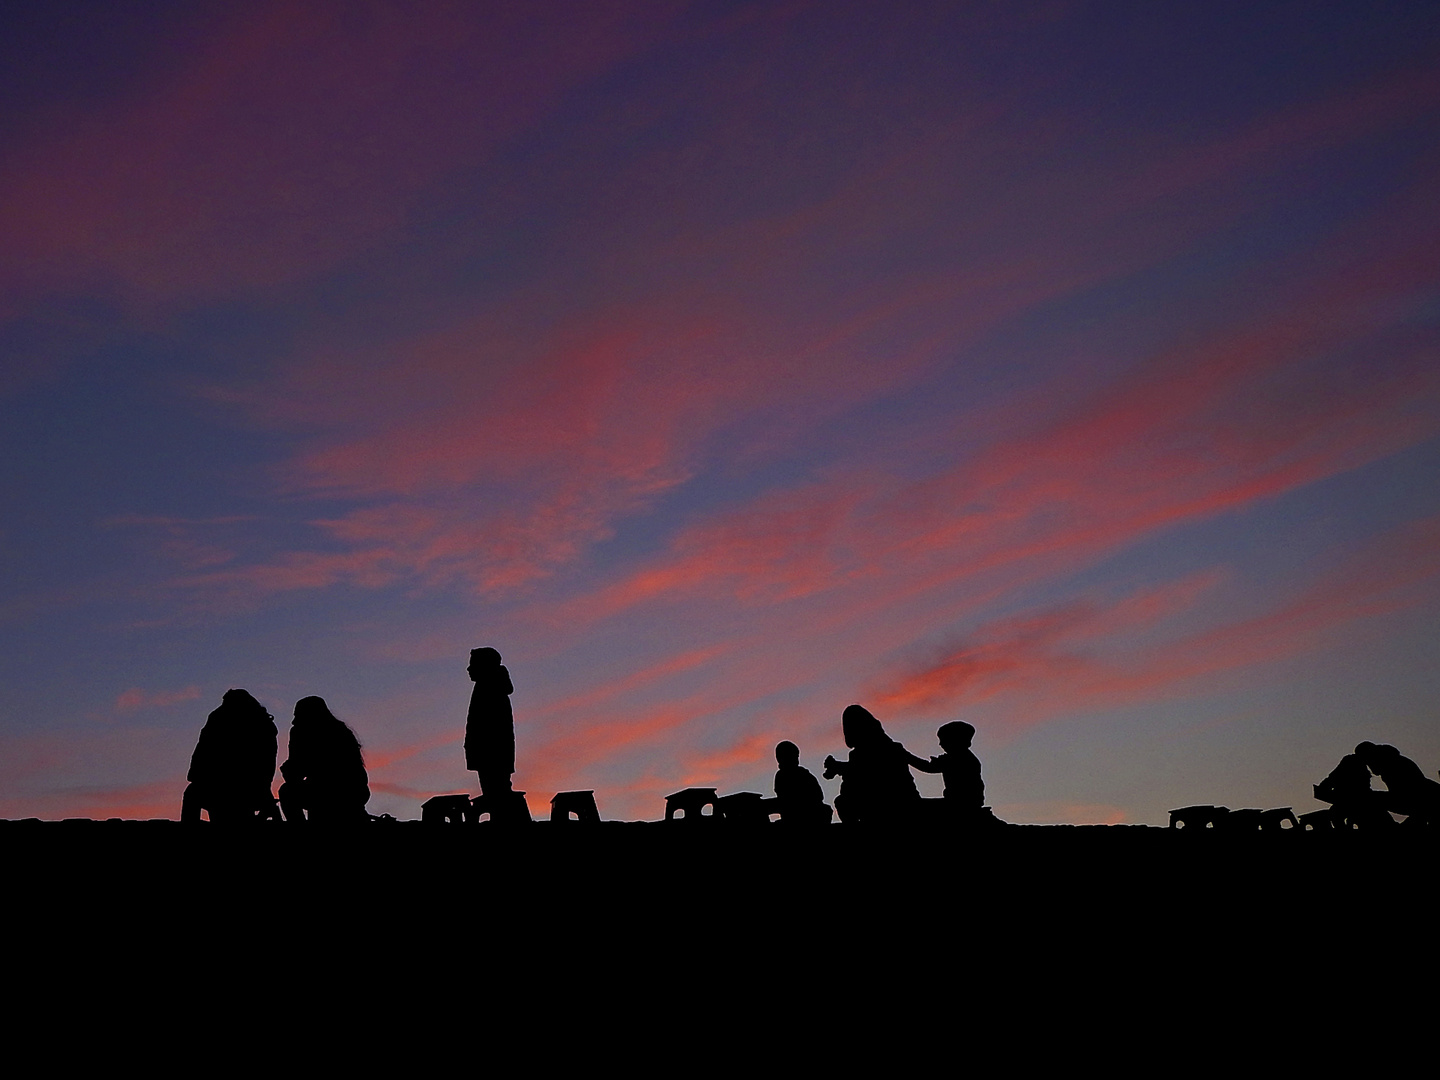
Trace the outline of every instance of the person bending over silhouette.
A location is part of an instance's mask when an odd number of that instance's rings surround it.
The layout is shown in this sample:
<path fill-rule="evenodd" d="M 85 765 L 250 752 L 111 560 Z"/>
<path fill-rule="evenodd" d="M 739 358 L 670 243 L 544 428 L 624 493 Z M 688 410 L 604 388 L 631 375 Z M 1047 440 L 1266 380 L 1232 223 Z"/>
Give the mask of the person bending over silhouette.
<path fill-rule="evenodd" d="M 1363 742 L 1356 746 L 1355 755 L 1384 782 L 1388 790 L 1385 794 L 1384 805 L 1387 810 L 1407 817 L 1407 825 L 1429 825 L 1440 821 L 1440 783 L 1427 778 L 1417 764 L 1400 754 L 1397 748 L 1391 745 Z"/>
<path fill-rule="evenodd" d="M 367 773 L 359 741 L 348 726 L 333 715 L 322 697 L 310 696 L 297 701 L 289 737 L 289 757 L 280 769 L 285 782 L 280 786 L 279 799 L 286 821 L 298 822 L 307 820 L 324 824 L 364 822 L 370 820 L 365 808 L 370 796 Z"/>
<path fill-rule="evenodd" d="M 273 816 L 276 804 L 271 790 L 278 747 L 278 732 L 272 715 L 244 689 L 230 689 L 223 695 L 222 704 L 209 715 L 197 741 L 187 777 L 189 782 L 182 799 L 182 822 L 199 822 L 203 809 L 214 823 L 229 823 Z"/>
<path fill-rule="evenodd" d="M 1337 820 L 1341 825 L 1369 829 L 1394 827 L 1395 822 L 1386 809 L 1388 793 L 1372 790 L 1370 770 L 1357 752 L 1344 756 L 1334 770 L 1319 784 L 1313 786 L 1314 795 L 1317 800 L 1333 804 L 1332 821 Z"/>
<path fill-rule="evenodd" d="M 474 686 L 467 716 L 465 744 L 466 768 L 477 772 L 482 794 L 487 798 L 506 799 L 512 791 L 511 779 L 515 766 L 515 738 L 512 708 L 509 695 L 513 693 L 513 684 L 497 650 L 488 647 L 472 650 L 468 670 Z"/>
<path fill-rule="evenodd" d="M 939 727 L 936 737 L 945 753 L 925 761 L 907 753 L 908 764 L 926 773 L 941 773 L 945 779 L 944 799 L 947 815 L 968 818 L 984 808 L 984 787 L 979 760 L 970 748 L 975 734 L 975 727 L 963 721 L 955 721 Z"/>
<path fill-rule="evenodd" d="M 910 819 L 918 809 L 921 799 L 908 766 L 911 756 L 902 745 L 887 737 L 879 720 L 858 704 L 846 707 L 842 716 L 842 727 L 846 744 L 852 750 L 848 761 L 842 762 L 829 755 L 825 760 L 825 779 L 842 776 L 841 793 L 835 798 L 835 808 L 842 822 L 885 822 Z"/>
<path fill-rule="evenodd" d="M 831 807 L 825 804 L 823 791 L 818 780 L 799 763 L 799 750 L 795 743 L 783 740 L 775 747 L 775 756 L 779 767 L 774 778 L 774 809 L 779 811 L 782 823 L 799 824 L 829 824 L 833 814 Z"/>

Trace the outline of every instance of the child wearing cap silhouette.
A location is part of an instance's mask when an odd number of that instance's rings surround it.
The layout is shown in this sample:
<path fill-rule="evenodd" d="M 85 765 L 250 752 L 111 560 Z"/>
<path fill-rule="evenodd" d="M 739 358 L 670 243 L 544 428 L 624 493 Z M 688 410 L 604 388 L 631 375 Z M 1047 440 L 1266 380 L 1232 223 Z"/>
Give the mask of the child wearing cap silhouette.
<path fill-rule="evenodd" d="M 910 755 L 909 765 L 924 772 L 942 774 L 945 781 L 944 798 L 947 810 L 953 814 L 967 816 L 978 813 L 984 806 L 984 787 L 979 760 L 970 748 L 975 734 L 975 727 L 963 721 L 954 721 L 941 726 L 937 732 L 937 739 L 945 752 L 926 761 Z"/>

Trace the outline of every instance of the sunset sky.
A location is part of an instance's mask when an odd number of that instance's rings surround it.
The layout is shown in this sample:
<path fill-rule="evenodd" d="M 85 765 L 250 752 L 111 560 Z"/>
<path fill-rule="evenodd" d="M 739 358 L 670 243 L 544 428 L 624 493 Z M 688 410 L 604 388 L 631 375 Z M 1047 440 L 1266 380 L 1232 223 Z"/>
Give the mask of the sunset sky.
<path fill-rule="evenodd" d="M 1309 788 L 1361 739 L 1394 743 L 1434 778 L 1440 765 L 1440 8 L 1432 3 L 247 3 L 7 4 L 0 15 L 0 633 L 0 817 L 175 817 L 198 730 L 228 687 L 248 688 L 287 729 L 296 699 L 318 693 L 364 742 L 376 812 L 411 818 L 430 794 L 476 789 L 461 752 L 471 647 L 498 647 L 514 679 L 519 787 L 538 816 L 556 790 L 593 788 L 605 818 L 659 818 L 665 794 L 690 785 L 769 792 L 777 740 L 792 739 L 816 775 L 827 752 L 843 756 L 841 710 L 862 702 L 915 754 L 934 755 L 941 722 L 971 721 L 991 806 L 1009 822 L 1166 822 L 1167 809 L 1194 803 L 1317 810 Z"/>

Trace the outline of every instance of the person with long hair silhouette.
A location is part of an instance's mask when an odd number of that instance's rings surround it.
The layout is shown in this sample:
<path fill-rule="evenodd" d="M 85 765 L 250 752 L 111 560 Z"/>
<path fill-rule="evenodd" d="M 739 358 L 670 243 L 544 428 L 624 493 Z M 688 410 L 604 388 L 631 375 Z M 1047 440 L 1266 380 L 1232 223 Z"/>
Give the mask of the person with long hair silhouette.
<path fill-rule="evenodd" d="M 297 701 L 289 737 L 289 758 L 279 767 L 284 778 L 278 798 L 286 820 L 292 822 L 309 821 L 319 824 L 352 823 L 369 821 L 365 807 L 371 794 L 360 742 L 348 725 L 333 715 L 322 697 L 310 696 Z"/>
<path fill-rule="evenodd" d="M 920 796 L 909 768 L 910 755 L 901 744 L 888 737 L 878 719 L 858 704 L 851 704 L 842 713 L 842 728 L 845 741 L 851 752 L 847 761 L 842 762 L 829 755 L 825 760 L 825 779 L 842 776 L 841 792 L 833 802 L 842 822 L 874 823 L 907 820 L 919 810 Z"/>
<path fill-rule="evenodd" d="M 197 742 L 187 776 L 189 783 L 182 797 L 181 822 L 200 822 L 202 811 L 207 812 L 212 823 L 227 824 L 275 816 L 275 799 L 271 790 L 278 747 L 278 732 L 272 715 L 246 690 L 233 688 L 224 693 L 221 705 L 209 715 Z"/>

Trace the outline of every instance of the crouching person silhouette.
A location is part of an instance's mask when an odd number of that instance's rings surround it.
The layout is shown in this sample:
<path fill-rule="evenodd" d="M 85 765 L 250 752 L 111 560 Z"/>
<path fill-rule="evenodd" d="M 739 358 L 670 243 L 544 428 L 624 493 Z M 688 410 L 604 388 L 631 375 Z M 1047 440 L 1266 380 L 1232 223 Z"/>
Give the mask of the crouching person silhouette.
<path fill-rule="evenodd" d="M 886 735 L 879 720 L 858 704 L 851 704 L 842 713 L 842 727 L 846 745 L 852 750 L 848 761 L 841 762 L 829 755 L 825 760 L 825 779 L 842 776 L 841 793 L 835 798 L 835 808 L 842 822 L 891 822 L 909 820 L 920 810 L 920 795 L 908 767 L 912 757 L 903 746 Z"/>
<path fill-rule="evenodd" d="M 1359 753 L 1346 755 L 1323 781 L 1312 788 L 1316 800 L 1332 803 L 1331 820 L 1336 828 L 1387 829 L 1395 827 L 1396 823 L 1387 811 L 1388 793 L 1372 789 L 1370 770 Z"/>
<path fill-rule="evenodd" d="M 1366 741 L 1355 746 L 1355 756 L 1386 785 L 1387 791 L 1383 797 L 1385 809 L 1406 817 L 1405 825 L 1413 828 L 1440 824 L 1440 784 L 1428 778 L 1414 761 L 1403 756 L 1396 747 L 1386 744 L 1377 744 Z"/>
<path fill-rule="evenodd" d="M 824 802 L 824 794 L 819 782 L 810 771 L 799 764 L 799 747 L 789 741 L 781 741 L 774 750 L 779 768 L 774 777 L 775 799 L 770 801 L 771 812 L 780 812 L 782 825 L 814 825 L 829 824 L 833 815 L 832 808 Z"/>
<path fill-rule="evenodd" d="M 284 779 L 279 792 L 280 805 L 288 822 L 310 821 L 319 824 L 368 822 L 369 816 L 365 808 L 370 796 L 367 773 L 359 741 L 350 728 L 332 714 L 323 698 L 311 695 L 297 702 L 289 738 L 289 757 L 280 769 Z"/>
<path fill-rule="evenodd" d="M 189 782 L 182 799 L 181 822 L 200 822 L 202 811 L 207 812 L 212 823 L 223 824 L 278 817 L 271 788 L 278 746 L 278 732 L 272 715 L 244 689 L 230 689 L 223 695 L 222 704 L 209 715 L 197 741 L 187 777 Z"/>

